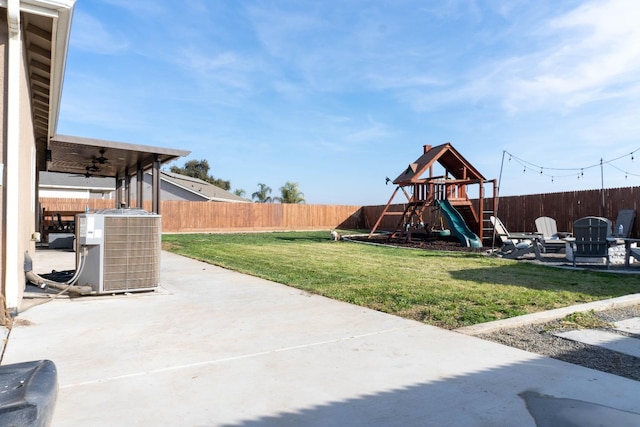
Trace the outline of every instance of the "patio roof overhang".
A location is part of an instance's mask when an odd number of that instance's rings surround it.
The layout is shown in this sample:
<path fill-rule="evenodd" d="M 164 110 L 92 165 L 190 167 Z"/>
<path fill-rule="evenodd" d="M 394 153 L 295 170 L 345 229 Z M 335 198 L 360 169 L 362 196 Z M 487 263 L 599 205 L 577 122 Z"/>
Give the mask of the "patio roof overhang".
<path fill-rule="evenodd" d="M 165 148 L 80 137 L 61 135 L 56 135 L 49 140 L 46 165 L 46 170 L 52 172 L 60 172 L 83 175 L 123 178 L 137 174 L 138 168 L 144 171 L 153 167 L 154 162 L 165 163 L 189 155 L 190 151 Z"/>
<path fill-rule="evenodd" d="M 160 166 L 164 163 L 189 155 L 190 151 L 124 143 L 112 141 L 62 135 L 56 135 L 48 140 L 45 165 L 47 171 L 67 173 L 89 176 L 113 177 L 116 182 L 116 206 L 120 206 L 124 201 L 127 206 L 131 206 L 130 178 L 136 175 L 137 183 L 137 206 L 143 208 L 143 173 L 147 170 L 152 169 L 152 211 L 160 214 Z M 122 187 L 124 183 L 125 196 L 122 193 Z"/>

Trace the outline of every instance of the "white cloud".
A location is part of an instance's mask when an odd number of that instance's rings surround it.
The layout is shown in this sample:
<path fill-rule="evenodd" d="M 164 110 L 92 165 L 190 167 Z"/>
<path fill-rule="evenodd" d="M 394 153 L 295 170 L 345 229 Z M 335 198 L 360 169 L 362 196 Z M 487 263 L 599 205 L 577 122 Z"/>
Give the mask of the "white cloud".
<path fill-rule="evenodd" d="M 492 27 L 493 35 L 481 43 L 476 40 L 470 42 L 477 56 L 466 63 L 453 63 L 455 57 L 452 52 L 443 51 L 441 59 L 448 64 L 417 90 L 399 90 L 398 97 L 417 111 L 434 111 L 448 106 L 463 105 L 496 105 L 511 114 L 525 114 L 538 111 L 555 111 L 562 114 L 568 114 L 591 103 L 615 100 L 635 105 L 640 84 L 640 3 L 633 0 L 595 0 L 558 15 L 550 16 L 541 3 L 540 10 L 515 9 L 510 11 L 496 9 L 497 13 L 505 17 L 505 26 Z M 469 37 L 481 37 L 476 31 L 485 31 L 480 26 L 471 32 Z"/>
<path fill-rule="evenodd" d="M 625 97 L 625 91 L 619 91 L 620 85 L 635 85 L 640 76 L 640 3 L 633 0 L 610 0 L 587 3 L 562 16 L 550 20 L 547 25 L 549 48 L 520 58 L 517 62 L 518 68 L 509 70 L 515 72 L 507 87 L 509 92 L 504 103 L 513 111 L 550 107 L 554 109 L 560 107 L 570 109 L 592 102 L 613 97 Z"/>
<path fill-rule="evenodd" d="M 73 85 L 66 85 L 61 106 L 61 116 L 66 118 L 62 123 L 74 123 L 88 128 L 120 130 L 150 130 L 153 126 L 143 112 L 144 101 L 141 95 L 145 89 L 132 90 L 128 87 L 124 87 L 106 77 L 71 72 L 65 77 L 77 82 Z"/>
<path fill-rule="evenodd" d="M 105 27 L 101 21 L 88 14 L 78 11 L 74 15 L 71 37 L 70 41 L 73 48 L 91 52 L 91 53 L 109 55 L 123 52 L 127 50 L 129 46 L 128 42 L 125 36 L 116 32 L 109 32 Z"/>
<path fill-rule="evenodd" d="M 306 13 L 259 5 L 254 5 L 246 9 L 257 36 L 268 55 L 288 61 L 303 56 L 310 46 L 300 43 L 304 37 L 310 44 L 314 42 L 308 38 L 316 32 L 321 32 L 325 26 L 321 18 Z"/>
<path fill-rule="evenodd" d="M 375 88 L 380 90 L 412 88 L 421 87 L 433 87 L 442 86 L 444 83 L 442 78 L 430 75 L 429 73 L 420 74 L 420 70 L 411 71 L 405 69 L 394 72 L 384 72 L 381 70 L 376 70 L 367 75 L 367 79 Z"/>
<path fill-rule="evenodd" d="M 173 55 L 165 57 L 165 61 L 169 62 L 169 67 L 188 78 L 181 80 L 200 91 L 195 96 L 203 99 L 208 99 L 211 104 L 235 105 L 246 97 L 255 94 L 254 88 L 260 76 L 256 72 L 259 67 L 258 63 L 252 59 L 230 50 L 216 51 L 207 51 L 198 46 L 192 46 L 175 51 Z"/>
<path fill-rule="evenodd" d="M 371 142 L 383 139 L 391 135 L 387 128 L 383 123 L 377 122 L 370 117 L 368 119 L 368 125 L 364 128 L 353 131 L 344 136 L 345 141 L 356 143 L 362 143 Z"/>
<path fill-rule="evenodd" d="M 146 17 L 157 14 L 160 11 L 164 10 L 164 7 L 161 1 L 153 0 L 138 0 L 134 1 L 128 0 L 100 0 L 111 7 L 119 8 L 136 15 Z"/>
<path fill-rule="evenodd" d="M 265 53 L 265 61 L 269 60 L 275 69 L 286 75 L 288 80 L 295 79 L 301 88 L 309 91 L 336 93 L 347 91 L 381 91 L 437 84 L 441 80 L 428 71 L 428 64 L 435 55 L 433 51 L 441 52 L 442 46 L 433 41 L 423 43 L 414 37 L 424 21 L 418 20 L 405 25 L 406 13 L 415 7 L 416 15 L 419 9 L 413 5 L 399 8 L 382 5 L 362 7 L 352 3 L 343 3 L 336 7 L 320 6 L 298 10 L 270 7 L 261 4 L 250 7 L 248 13 L 256 35 Z"/>
<path fill-rule="evenodd" d="M 427 3 L 421 7 L 421 11 L 425 12 L 436 17 L 436 18 L 449 20 L 455 18 L 468 14 L 472 15 L 477 20 L 481 20 L 481 15 L 476 0 L 444 0 L 442 1 L 434 2 L 431 4 Z"/>

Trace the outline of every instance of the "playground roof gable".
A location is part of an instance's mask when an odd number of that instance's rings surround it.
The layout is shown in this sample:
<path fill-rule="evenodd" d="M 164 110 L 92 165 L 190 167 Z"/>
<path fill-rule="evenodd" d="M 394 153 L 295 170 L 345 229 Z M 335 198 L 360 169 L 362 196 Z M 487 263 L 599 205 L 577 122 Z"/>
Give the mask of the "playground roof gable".
<path fill-rule="evenodd" d="M 395 185 L 407 185 L 422 182 L 430 178 L 420 178 L 437 162 L 443 166 L 449 176 L 455 179 L 473 181 L 486 180 L 480 172 L 472 165 L 449 143 L 447 143 L 434 147 L 427 145 L 424 146 L 424 154 L 406 168 L 393 182 Z"/>

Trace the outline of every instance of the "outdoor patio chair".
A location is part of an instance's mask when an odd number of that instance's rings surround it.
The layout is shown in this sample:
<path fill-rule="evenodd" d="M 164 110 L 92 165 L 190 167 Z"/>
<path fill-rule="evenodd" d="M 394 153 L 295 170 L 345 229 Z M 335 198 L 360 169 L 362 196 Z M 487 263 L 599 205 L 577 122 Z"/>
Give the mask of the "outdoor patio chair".
<path fill-rule="evenodd" d="M 621 253 L 619 249 L 620 245 L 625 245 L 625 257 L 632 257 L 640 261 L 640 248 L 634 247 L 629 242 L 625 242 L 625 239 L 630 239 L 633 230 L 636 214 L 636 209 L 622 209 L 618 211 L 618 215 L 613 228 L 612 236 L 614 239 L 613 246 L 614 244 L 613 254 L 614 256 Z"/>
<path fill-rule="evenodd" d="M 499 218 L 491 215 L 490 220 L 494 228 L 496 236 L 500 238 L 502 245 L 497 254 L 505 258 L 516 259 L 526 254 L 535 252 L 534 243 L 532 240 L 525 237 L 515 236 L 508 232 L 506 228 Z"/>
<path fill-rule="evenodd" d="M 564 250 L 567 242 L 564 239 L 571 236 L 572 234 L 568 232 L 558 232 L 556 220 L 546 216 L 536 218 L 535 223 L 538 234 L 542 235 L 541 243 L 544 252 L 560 252 Z"/>
<path fill-rule="evenodd" d="M 613 231 L 612 236 L 618 238 L 629 238 L 631 234 L 635 219 L 636 213 L 636 209 L 620 209 L 618 214 Z"/>
<path fill-rule="evenodd" d="M 571 242 L 573 254 L 573 265 L 575 268 L 578 258 L 587 258 L 589 263 L 594 258 L 605 258 L 607 269 L 610 264 L 609 247 L 616 241 L 611 235 L 611 221 L 602 217 L 589 216 L 578 219 L 574 223 L 574 238 Z"/>

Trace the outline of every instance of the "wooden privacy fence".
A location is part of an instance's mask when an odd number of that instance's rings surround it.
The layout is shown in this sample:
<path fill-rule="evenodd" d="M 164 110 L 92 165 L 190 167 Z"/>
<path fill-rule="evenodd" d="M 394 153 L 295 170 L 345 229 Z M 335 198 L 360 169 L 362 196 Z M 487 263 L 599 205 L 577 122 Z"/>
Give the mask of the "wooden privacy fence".
<path fill-rule="evenodd" d="M 249 203 L 201 202 L 175 201 L 162 201 L 161 206 L 163 232 L 169 233 L 192 232 L 222 232 L 331 229 L 336 228 L 357 228 L 362 227 L 361 206 L 337 205 L 275 204 Z M 87 206 L 91 210 L 115 207 L 115 200 L 40 198 L 41 209 L 47 212 L 84 212 Z M 150 211 L 152 206 L 149 200 L 144 203 L 145 210 Z"/>
<path fill-rule="evenodd" d="M 162 203 L 161 209 L 164 232 L 200 232 L 204 231 L 213 232 L 250 231 L 277 230 L 302 230 L 344 228 L 356 228 L 360 220 L 360 206 L 288 204 L 238 203 L 222 203 L 184 202 L 168 201 Z"/>
<path fill-rule="evenodd" d="M 371 229 L 384 209 L 384 205 L 369 206 L 283 204 L 202 202 L 162 201 L 161 206 L 163 232 L 221 232 L 328 229 L 336 228 L 351 229 Z M 556 219 L 559 231 L 572 231 L 574 221 L 585 216 L 603 216 L 615 222 L 619 209 L 639 209 L 640 187 L 627 187 L 610 189 L 596 190 L 500 197 L 497 214 L 510 231 L 535 231 L 535 219 L 541 216 L 548 216 Z M 116 201 L 97 199 L 71 199 L 43 198 L 40 203 L 43 209 L 50 212 L 61 211 L 72 211 L 83 212 L 87 204 L 90 209 L 113 208 Z M 440 226 L 440 217 L 435 209 L 427 209 L 423 217 L 425 223 L 431 226 Z M 379 226 L 379 230 L 394 230 L 400 216 L 386 216 Z M 631 237 L 640 237 L 640 212 L 637 213 Z M 390 211 L 403 213 L 405 204 L 390 205 Z M 151 210 L 151 204 L 149 200 L 145 204 L 145 210 Z M 604 194 L 604 208 L 601 206 Z"/>
<path fill-rule="evenodd" d="M 620 209 L 636 209 L 637 213 L 631 236 L 636 238 L 640 237 L 640 213 L 639 209 L 640 187 L 626 187 L 601 190 L 590 190 L 569 192 L 499 197 L 497 215 L 505 225 L 510 232 L 536 232 L 535 221 L 537 217 L 546 216 L 556 219 L 558 230 L 573 232 L 573 221 L 586 216 L 603 216 L 615 222 Z M 363 208 L 363 217 L 367 228 L 371 228 L 385 208 L 381 206 L 367 206 Z M 385 217 L 378 229 L 387 231 L 395 229 L 400 216 Z M 425 214 L 424 221 L 431 225 L 438 225 L 437 212 L 427 210 Z M 405 205 L 399 204 L 390 206 L 390 211 L 402 213 Z"/>
<path fill-rule="evenodd" d="M 602 216 L 615 222 L 620 209 L 636 209 L 636 217 L 631 237 L 640 237 L 640 216 L 639 207 L 640 187 L 625 187 L 600 190 L 589 190 L 569 192 L 518 196 L 500 197 L 498 208 L 498 215 L 509 231 L 535 231 L 535 219 L 541 216 L 547 216 L 556 219 L 559 231 L 573 231 L 573 221 L 586 216 Z"/>

